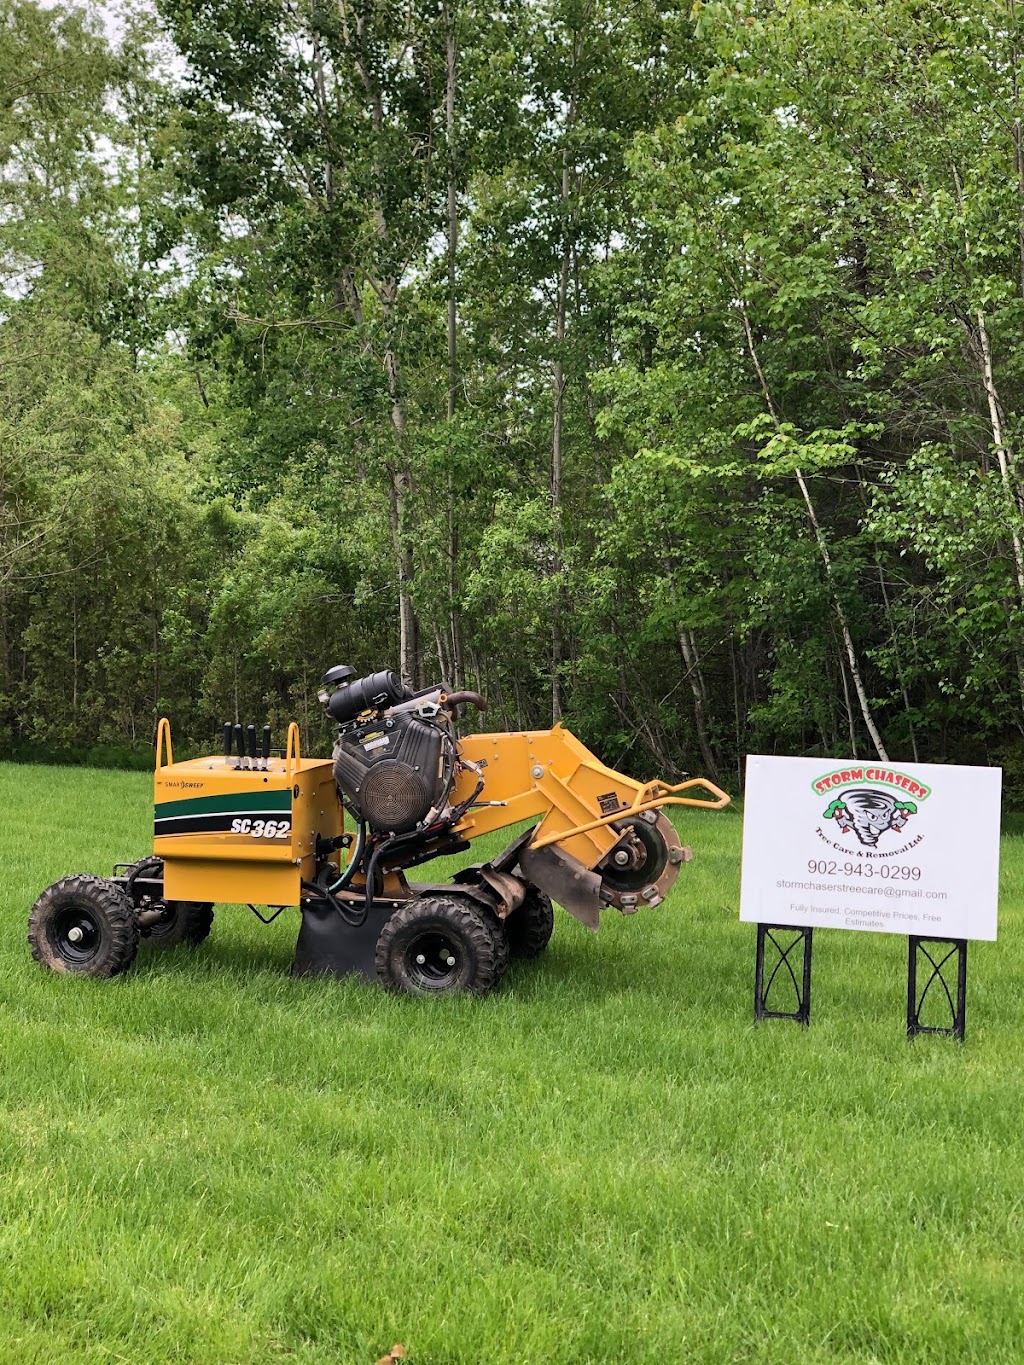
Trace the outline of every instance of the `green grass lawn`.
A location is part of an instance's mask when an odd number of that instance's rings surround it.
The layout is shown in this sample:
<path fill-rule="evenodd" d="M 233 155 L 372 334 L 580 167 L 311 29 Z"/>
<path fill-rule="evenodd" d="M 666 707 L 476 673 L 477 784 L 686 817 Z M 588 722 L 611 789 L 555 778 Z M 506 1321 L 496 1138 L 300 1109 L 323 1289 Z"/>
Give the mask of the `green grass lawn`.
<path fill-rule="evenodd" d="M 1000 943 L 971 945 L 967 1044 L 904 1037 L 906 940 L 822 931 L 816 938 L 812 1028 L 752 1023 L 753 927 L 738 924 L 740 816 L 685 814 L 679 825 L 696 852 L 665 906 L 628 919 L 609 913 L 596 937 L 559 911 L 552 947 L 540 962 L 512 968 L 500 991 L 485 999 L 400 999 L 362 983 L 289 979 L 297 911 L 264 928 L 243 908 L 219 908 L 212 939 L 196 952 L 141 953 L 133 971 L 112 983 L 55 977 L 32 963 L 24 936 L 29 906 L 44 885 L 72 871 L 99 871 L 148 851 L 151 787 L 146 775 L 0 765 L 2 885 L 0 951 L 0 1362 L 371 1362 L 400 1340 L 414 1365 L 540 1362 L 992 1362 L 1024 1359 L 1024 833 L 1004 836 Z"/>

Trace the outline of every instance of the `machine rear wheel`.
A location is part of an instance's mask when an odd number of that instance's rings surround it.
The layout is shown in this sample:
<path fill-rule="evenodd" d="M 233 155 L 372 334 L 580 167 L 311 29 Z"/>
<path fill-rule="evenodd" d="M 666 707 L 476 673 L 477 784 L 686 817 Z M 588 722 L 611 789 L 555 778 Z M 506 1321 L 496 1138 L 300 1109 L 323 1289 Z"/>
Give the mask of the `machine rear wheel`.
<path fill-rule="evenodd" d="M 161 949 L 182 945 L 197 946 L 210 935 L 214 916 L 212 903 L 180 901 L 162 901 L 159 896 L 141 895 L 137 884 L 133 895 L 136 908 L 139 912 L 165 906 L 166 917 L 142 932 L 142 942 Z M 162 883 L 163 861 L 146 857 L 127 868 L 124 874 L 128 880 L 142 869 L 153 868 L 147 875 Z"/>
<path fill-rule="evenodd" d="M 554 915 L 551 899 L 537 887 L 529 886 L 523 903 L 503 921 L 512 958 L 533 959 L 546 949 L 553 933 Z"/>
<path fill-rule="evenodd" d="M 502 925 L 484 910 L 457 896 L 429 895 L 418 897 L 396 911 L 382 930 L 376 946 L 376 968 L 379 979 L 391 990 L 428 995 L 466 991 L 482 995 L 495 988 L 508 965 L 509 946 Z"/>
<path fill-rule="evenodd" d="M 62 879 L 45 890 L 36 901 L 29 918 L 28 939 L 34 958 L 52 971 L 100 977 L 112 977 L 126 971 L 136 956 L 140 932 L 131 901 L 121 890 L 106 879 L 91 875 L 77 875 Z"/>
<path fill-rule="evenodd" d="M 214 916 L 212 904 L 182 901 L 170 901 L 165 903 L 168 914 L 167 918 L 153 925 L 144 941 L 161 948 L 175 947 L 179 945 L 196 946 L 203 942 L 210 934 Z"/>

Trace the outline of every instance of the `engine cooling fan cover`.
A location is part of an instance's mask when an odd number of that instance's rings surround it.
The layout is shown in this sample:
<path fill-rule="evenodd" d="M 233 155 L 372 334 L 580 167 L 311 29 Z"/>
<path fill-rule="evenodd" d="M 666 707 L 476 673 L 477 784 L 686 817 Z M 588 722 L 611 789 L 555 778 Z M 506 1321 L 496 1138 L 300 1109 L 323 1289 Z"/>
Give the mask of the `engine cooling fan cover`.
<path fill-rule="evenodd" d="M 413 829 L 431 807 L 431 795 L 420 773 L 402 761 L 385 759 L 374 764 L 363 780 L 359 794 L 359 804 L 366 819 L 372 828 L 380 832 L 403 833 Z"/>

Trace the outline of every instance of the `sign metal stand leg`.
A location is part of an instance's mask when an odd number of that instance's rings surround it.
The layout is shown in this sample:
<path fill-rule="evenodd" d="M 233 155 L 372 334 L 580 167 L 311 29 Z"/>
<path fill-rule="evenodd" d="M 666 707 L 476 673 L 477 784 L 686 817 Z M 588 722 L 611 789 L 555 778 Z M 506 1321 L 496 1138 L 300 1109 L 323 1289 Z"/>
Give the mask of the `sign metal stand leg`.
<path fill-rule="evenodd" d="M 967 940 L 938 938 L 927 936 L 908 936 L 907 1037 L 912 1038 L 920 1034 L 937 1034 L 951 1036 L 960 1042 L 964 1042 L 965 1026 L 967 960 Z M 937 982 L 949 1006 L 951 1026 L 929 1026 L 921 1023 L 921 1018 L 929 991 Z M 956 960 L 955 1002 L 944 970 L 955 956 Z M 918 992 L 919 955 L 925 960 L 921 967 L 921 975 L 926 978 L 922 989 Z"/>
<path fill-rule="evenodd" d="M 813 929 L 774 924 L 758 923 L 755 974 L 755 1022 L 770 1018 L 790 1019 L 806 1027 L 809 1022 L 811 998 L 811 977 Z M 777 981 L 783 991 L 787 981 L 791 984 L 795 1007 L 791 1010 L 769 1008 L 769 998 Z M 766 942 L 772 946 L 773 953 L 769 960 L 769 973 L 766 981 L 765 966 Z M 802 964 L 793 952 L 799 944 L 801 950 Z"/>

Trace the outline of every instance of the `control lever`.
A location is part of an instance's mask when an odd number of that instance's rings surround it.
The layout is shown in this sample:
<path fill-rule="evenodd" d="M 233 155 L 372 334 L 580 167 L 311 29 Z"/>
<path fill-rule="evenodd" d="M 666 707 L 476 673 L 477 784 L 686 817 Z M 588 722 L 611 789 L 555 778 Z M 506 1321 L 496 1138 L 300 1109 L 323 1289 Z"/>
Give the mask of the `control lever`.
<path fill-rule="evenodd" d="M 248 751 L 250 760 L 249 765 L 250 769 L 257 770 L 258 766 L 257 762 L 256 729 L 255 725 L 251 724 L 247 726 Z"/>
<path fill-rule="evenodd" d="M 245 758 L 244 737 L 243 726 L 239 723 L 235 723 L 234 728 L 235 743 L 238 758 L 237 769 L 245 769 Z"/>
<path fill-rule="evenodd" d="M 262 770 L 267 771 L 271 747 L 271 727 L 268 725 L 264 725 L 262 735 Z"/>
<path fill-rule="evenodd" d="M 226 766 L 232 757 L 232 725 L 230 721 L 223 724 L 223 754 Z"/>

